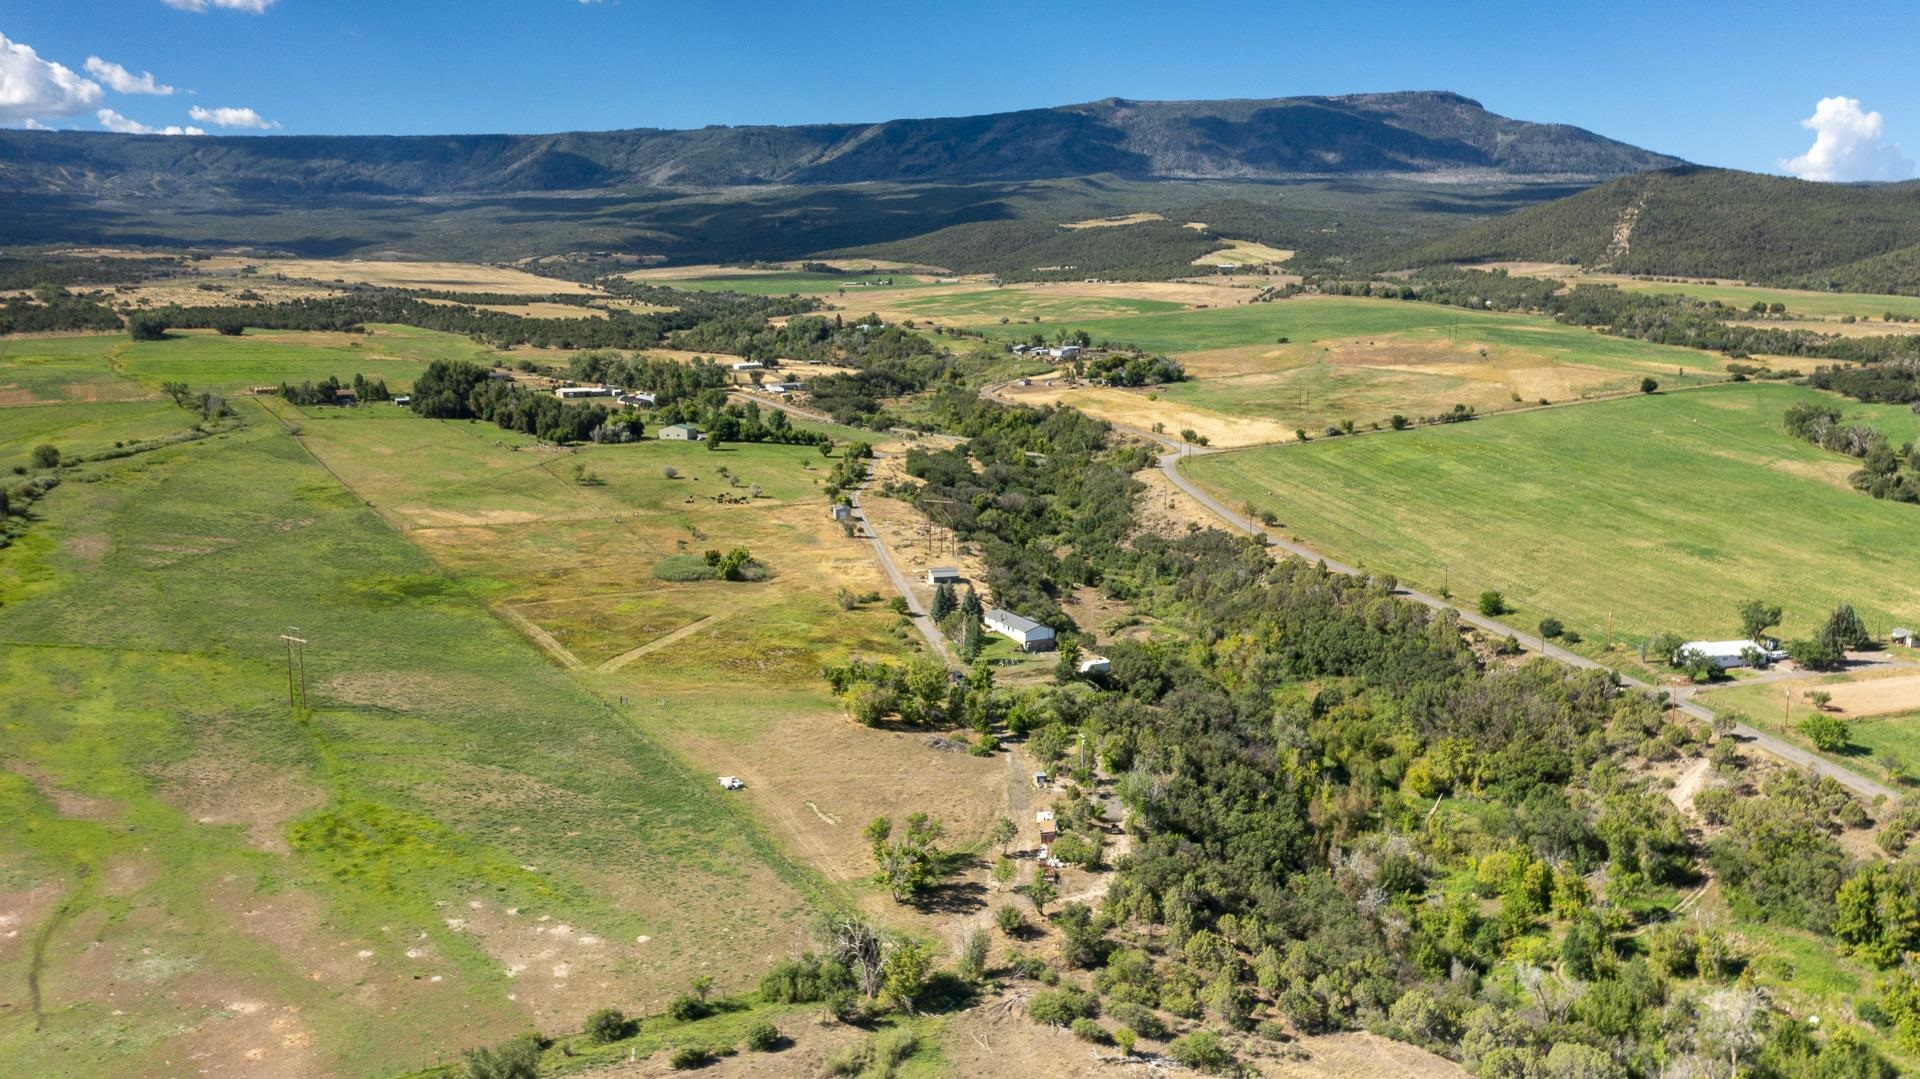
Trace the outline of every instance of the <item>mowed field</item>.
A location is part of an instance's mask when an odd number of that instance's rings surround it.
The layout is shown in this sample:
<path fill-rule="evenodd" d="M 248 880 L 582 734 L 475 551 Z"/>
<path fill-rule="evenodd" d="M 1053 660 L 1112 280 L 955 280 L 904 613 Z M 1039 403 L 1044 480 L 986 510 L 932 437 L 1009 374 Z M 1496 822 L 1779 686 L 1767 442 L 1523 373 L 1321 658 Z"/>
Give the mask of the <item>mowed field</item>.
<path fill-rule="evenodd" d="M 1507 620 L 1525 628 L 1551 614 L 1585 637 L 1588 652 L 1604 645 L 1610 624 L 1617 640 L 1633 644 L 1667 629 L 1691 637 L 1726 637 L 1736 632 L 1735 604 L 1759 596 L 1786 608 L 1781 637 L 1808 635 L 1838 602 L 1852 601 L 1876 632 L 1920 620 L 1920 580 L 1911 571 L 1911 542 L 1920 526 L 1920 510 L 1853 492 L 1845 482 L 1857 463 L 1788 437 L 1781 427 L 1782 412 L 1795 401 L 1824 400 L 1902 440 L 1914 437 L 1920 422 L 1907 408 L 1859 406 L 1817 391 L 1751 382 L 1503 416 L 1468 423 L 1203 456 L 1188 461 L 1188 473 L 1235 506 L 1248 502 L 1278 515 L 1286 531 L 1337 558 L 1390 574 L 1431 593 L 1446 586 L 1469 602 L 1483 590 L 1500 590 L 1517 610 Z"/>
<path fill-rule="evenodd" d="M 1134 427 L 1192 428 L 1217 445 L 1238 446 L 1289 439 L 1302 427 L 1312 435 L 1346 419 L 1361 425 L 1382 424 L 1396 413 L 1419 417 L 1466 404 L 1482 411 L 1626 392 L 1650 375 L 1668 386 L 1696 385 L 1724 378 L 1721 356 L 1613 337 L 1539 318 L 1396 301 L 1340 297 L 1304 297 L 1286 301 L 1070 322 L 1069 328 L 1086 330 L 1095 340 L 1119 341 L 1180 358 L 1191 378 L 1184 383 L 1147 389 L 1043 386 L 1029 392 Z M 988 335 L 1008 340 L 1023 336 L 1024 326 L 989 327 Z"/>
<path fill-rule="evenodd" d="M 1648 280 L 1627 275 L 1583 272 L 1576 268 L 1550 263 L 1495 263 L 1488 266 L 1503 268 L 1516 275 L 1559 279 L 1572 284 L 1612 285 L 1628 291 L 1689 295 L 1704 300 L 1714 300 L 1744 310 L 1755 302 L 1784 304 L 1792 316 L 1817 319 L 1836 319 L 1848 315 L 1880 321 L 1887 312 L 1920 318 L 1920 297 L 1881 294 L 1829 292 L 1756 286 L 1730 281 L 1695 282 Z M 1879 333 L 1910 332 L 1904 322 L 1880 326 Z"/>
<path fill-rule="evenodd" d="M 1821 751 L 1794 726 L 1816 711 L 1808 695 L 1818 690 L 1831 694 L 1828 713 L 1848 721 L 1851 743 L 1841 752 L 1823 752 L 1826 757 L 1874 779 L 1898 786 L 1920 777 L 1920 676 L 1913 667 L 1902 667 L 1865 677 L 1837 674 L 1764 684 L 1736 685 L 1711 690 L 1699 696 L 1700 702 L 1721 711 L 1738 712 L 1750 723 L 1769 730 L 1815 753 Z M 1889 658 L 1920 660 L 1920 655 L 1892 650 Z M 1897 764 L 1898 776 L 1887 766 Z"/>
<path fill-rule="evenodd" d="M 976 833 L 1009 781 L 1005 763 L 927 750 L 915 736 L 868 731 L 847 721 L 818 679 L 819 664 L 852 653 L 896 657 L 911 647 L 890 610 L 839 608 L 837 588 L 883 588 L 862 547 L 828 522 L 817 486 L 829 464 L 812 447 L 705 447 L 651 442 L 562 453 L 485 424 L 423 420 L 393 406 L 303 412 L 274 399 L 236 401 L 244 427 L 195 442 L 85 466 L 39 504 L 28 536 L 0 553 L 0 682 L 7 686 L 0 771 L 0 1057 L 23 1074 L 176 1074 L 183 1060 L 207 1074 L 382 1075 L 419 1067 L 518 1030 L 572 1031 L 597 1006 L 654 1013 L 697 972 L 736 990 L 799 944 L 820 908 L 868 902 L 859 827 L 907 798 Z M 133 349 L 105 337 L 77 346 L 65 380 L 36 367 L 35 392 L 58 403 L 0 407 L 7 456 L 44 439 L 74 450 L 185 430 L 191 417 L 149 396 L 160 378 L 237 385 L 340 374 L 368 357 L 322 335 L 248 336 L 237 340 L 190 336 Z M 748 545 L 774 572 L 762 583 L 656 581 L 651 568 L 669 554 Z M 309 715 L 290 710 L 284 632 L 304 636 Z M 469 347 L 462 339 L 427 334 L 392 357 L 400 365 Z M 722 770 L 748 777 L 752 790 L 726 796 L 713 779 Z M 754 482 L 763 496 L 735 506 L 713 500 Z M 117 402 L 75 404 L 118 378 Z M 597 487 L 572 482 L 576 460 L 605 480 Z M 27 378 L 0 363 L 0 384 Z"/>

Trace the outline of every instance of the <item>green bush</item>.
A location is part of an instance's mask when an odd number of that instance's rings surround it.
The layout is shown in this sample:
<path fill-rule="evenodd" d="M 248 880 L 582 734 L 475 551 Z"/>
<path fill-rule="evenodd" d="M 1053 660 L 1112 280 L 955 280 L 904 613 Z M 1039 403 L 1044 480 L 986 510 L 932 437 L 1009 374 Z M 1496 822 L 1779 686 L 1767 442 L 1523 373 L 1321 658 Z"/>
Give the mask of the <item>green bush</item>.
<path fill-rule="evenodd" d="M 653 568 L 654 577 L 661 580 L 676 582 L 712 580 L 715 576 L 714 568 L 699 556 L 690 554 L 675 554 L 662 559 Z"/>
<path fill-rule="evenodd" d="M 1057 1026 L 1070 1026 L 1075 1019 L 1096 1017 L 1099 1013 L 1098 1000 L 1089 992 L 1070 986 L 1040 991 L 1031 998 L 1027 1006 L 1028 1015 L 1038 1023 Z"/>
<path fill-rule="evenodd" d="M 1113 1043 L 1113 1037 L 1106 1029 L 1093 1019 L 1082 1017 L 1072 1021 L 1069 1028 L 1074 1035 L 1084 1041 L 1098 1045 L 1109 1045 Z"/>
<path fill-rule="evenodd" d="M 62 458 L 61 452 L 57 447 L 50 444 L 42 444 L 35 447 L 31 452 L 30 460 L 33 467 L 41 469 L 51 469 L 59 466 Z"/>
<path fill-rule="evenodd" d="M 628 1036 L 633 1030 L 635 1025 L 620 1010 L 611 1008 L 602 1008 L 590 1014 L 586 1021 L 585 1032 L 597 1042 L 606 1043 L 620 1040 Z"/>
<path fill-rule="evenodd" d="M 1143 1037 L 1156 1040 L 1164 1038 L 1168 1032 L 1165 1024 L 1154 1010 L 1137 1003 L 1126 1002 L 1113 1004 L 1108 1010 L 1111 1017 Z"/>
<path fill-rule="evenodd" d="M 1174 1040 L 1167 1048 L 1167 1055 L 1181 1065 L 1202 1072 L 1218 1073 L 1227 1071 L 1234 1063 L 1234 1058 L 1218 1035 L 1212 1031 L 1202 1029 Z"/>
<path fill-rule="evenodd" d="M 537 1039 L 530 1035 L 521 1035 L 495 1048 L 475 1048 L 464 1053 L 462 1058 L 466 1076 L 470 1079 L 535 1079 L 539 1070 L 540 1048 Z"/>
<path fill-rule="evenodd" d="M 1846 748 L 1851 742 L 1850 726 L 1843 720 L 1830 715 L 1816 714 L 1800 721 L 1796 727 L 1819 749 L 1829 752 L 1837 752 Z"/>
<path fill-rule="evenodd" d="M 702 1045 L 683 1045 L 673 1050 L 669 1060 L 670 1066 L 677 1070 L 688 1070 L 703 1067 L 713 1062 L 714 1054 L 709 1047 Z"/>
<path fill-rule="evenodd" d="M 1538 625 L 1538 632 L 1543 639 L 1550 640 L 1562 637 L 1565 631 L 1562 621 L 1552 617 L 1548 617 L 1541 620 Z"/>
<path fill-rule="evenodd" d="M 710 1014 L 710 1009 L 705 1000 L 693 993 L 685 993 L 672 998 L 666 1009 L 669 1017 L 677 1021 L 688 1021 L 700 1019 Z"/>
<path fill-rule="evenodd" d="M 1496 590 L 1489 590 L 1481 593 L 1477 605 L 1479 613 L 1488 617 L 1495 617 L 1505 613 L 1508 609 L 1502 593 Z"/>
<path fill-rule="evenodd" d="M 1011 905 L 1004 905 L 997 910 L 994 917 L 998 927 L 1009 937 L 1016 937 L 1024 933 L 1027 925 L 1024 915 L 1015 907 Z"/>
<path fill-rule="evenodd" d="M 778 1028 L 770 1021 L 760 1020 L 749 1026 L 745 1034 L 744 1043 L 748 1049 L 758 1052 L 769 1052 L 775 1050 L 784 1040 Z"/>

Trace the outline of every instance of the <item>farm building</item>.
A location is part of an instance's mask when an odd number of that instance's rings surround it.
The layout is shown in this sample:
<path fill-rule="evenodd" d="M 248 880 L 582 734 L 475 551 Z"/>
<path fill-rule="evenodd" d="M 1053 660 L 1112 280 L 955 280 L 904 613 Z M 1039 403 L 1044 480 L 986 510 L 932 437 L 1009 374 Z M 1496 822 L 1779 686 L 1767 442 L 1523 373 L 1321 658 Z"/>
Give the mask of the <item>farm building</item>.
<path fill-rule="evenodd" d="M 1751 657 L 1758 657 L 1760 666 L 1786 658 L 1786 654 L 1775 647 L 1751 640 L 1731 640 L 1727 641 L 1693 641 L 1682 645 L 1675 655 L 1676 662 L 1689 652 L 1698 652 L 1717 668 L 1726 669 L 1747 666 Z"/>
<path fill-rule="evenodd" d="M 657 394 L 646 392 L 628 392 L 615 395 L 617 402 L 627 407 L 651 407 L 657 404 Z"/>
<path fill-rule="evenodd" d="M 1072 360 L 1079 357 L 1081 350 L 1080 346 L 1067 345 L 1052 349 L 1051 355 L 1056 359 L 1064 361 Z"/>
<path fill-rule="evenodd" d="M 1036 823 L 1038 831 L 1040 845 L 1044 847 L 1052 844 L 1057 837 L 1057 831 L 1054 813 L 1050 810 L 1041 810 L 1036 812 Z"/>
<path fill-rule="evenodd" d="M 764 363 L 757 361 L 739 361 L 731 364 L 730 369 L 737 372 L 746 372 L 751 371 L 764 370 L 766 366 Z"/>
<path fill-rule="evenodd" d="M 1078 673 L 1082 675 L 1105 674 L 1109 673 L 1111 669 L 1110 661 L 1106 658 L 1101 656 L 1086 656 L 1078 663 Z"/>
<path fill-rule="evenodd" d="M 844 504 L 834 504 L 830 506 L 830 514 L 832 520 L 839 521 L 844 521 L 852 519 L 852 508 Z"/>
<path fill-rule="evenodd" d="M 677 441 L 700 441 L 703 437 L 703 432 L 698 426 L 690 423 L 678 423 L 661 428 L 658 433 L 658 438 L 662 440 Z"/>
<path fill-rule="evenodd" d="M 983 620 L 985 628 L 1014 640 L 1024 652 L 1050 651 L 1055 647 L 1055 634 L 1051 628 L 1007 610 L 995 607 L 985 613 Z"/>
<path fill-rule="evenodd" d="M 392 403 L 397 406 L 405 407 L 410 405 L 411 398 L 410 395 L 400 395 L 392 398 Z"/>
<path fill-rule="evenodd" d="M 1915 632 L 1911 629 L 1903 627 L 1896 627 L 1890 633 L 1890 641 L 1894 646 L 1910 648 L 1920 647 L 1920 641 L 1916 640 Z"/>
<path fill-rule="evenodd" d="M 927 570 L 927 583 L 931 585 L 952 584 L 960 583 L 963 579 L 959 570 L 952 567 L 934 567 Z"/>
<path fill-rule="evenodd" d="M 333 402 L 336 406 L 352 407 L 357 405 L 357 396 L 353 390 L 344 388 L 335 391 Z"/>
<path fill-rule="evenodd" d="M 555 390 L 555 397 L 565 400 L 612 396 L 612 390 L 604 386 L 589 387 L 584 385 L 574 387 L 563 387 Z"/>
<path fill-rule="evenodd" d="M 801 392 L 807 389 L 807 385 L 804 381 L 790 380 L 767 383 L 763 388 L 775 393 L 782 394 L 796 392 Z"/>

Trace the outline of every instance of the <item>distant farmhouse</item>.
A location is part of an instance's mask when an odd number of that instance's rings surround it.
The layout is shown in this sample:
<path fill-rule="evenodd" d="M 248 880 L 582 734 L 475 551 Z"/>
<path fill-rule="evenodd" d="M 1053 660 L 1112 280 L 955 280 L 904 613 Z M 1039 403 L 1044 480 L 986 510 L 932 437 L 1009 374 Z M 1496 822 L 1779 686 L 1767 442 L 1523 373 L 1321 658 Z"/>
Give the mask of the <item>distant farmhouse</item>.
<path fill-rule="evenodd" d="M 1677 662 L 1690 653 L 1697 653 L 1705 657 L 1708 662 L 1721 669 L 1727 669 L 1753 665 L 1764 667 L 1771 663 L 1787 658 L 1787 653 L 1779 649 L 1776 641 L 1760 642 L 1752 640 L 1729 640 L 1725 641 L 1695 641 L 1684 644 L 1677 651 L 1674 658 Z"/>
<path fill-rule="evenodd" d="M 1025 652 L 1051 651 L 1055 646 L 1055 634 L 1052 628 L 1004 609 L 996 608 L 986 611 L 983 620 L 987 629 L 1012 639 Z"/>
<path fill-rule="evenodd" d="M 612 396 L 613 392 L 610 388 L 603 386 L 576 386 L 572 387 L 564 387 L 554 390 L 555 396 L 563 400 L 572 400 Z"/>

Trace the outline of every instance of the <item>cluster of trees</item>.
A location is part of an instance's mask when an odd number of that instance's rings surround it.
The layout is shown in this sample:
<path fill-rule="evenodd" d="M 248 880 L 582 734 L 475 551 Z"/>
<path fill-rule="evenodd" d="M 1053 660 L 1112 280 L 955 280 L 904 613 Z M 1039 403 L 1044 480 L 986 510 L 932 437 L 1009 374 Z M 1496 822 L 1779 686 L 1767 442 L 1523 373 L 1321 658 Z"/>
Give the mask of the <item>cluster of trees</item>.
<path fill-rule="evenodd" d="M 492 379 L 487 368 L 464 361 L 433 361 L 415 380 L 408 408 L 428 418 L 490 420 L 501 428 L 518 431 L 548 441 L 560 443 L 586 441 L 605 422 L 606 411 L 592 405 L 564 401 L 505 380 Z"/>
<path fill-rule="evenodd" d="M 1164 356 L 1139 353 L 1110 352 L 1093 355 L 1079 365 L 1085 377 L 1103 381 L 1116 386 L 1131 387 L 1168 384 L 1184 381 L 1187 377 L 1183 367 L 1178 361 Z"/>
<path fill-rule="evenodd" d="M 1100 566 L 1117 558 L 1135 526 L 1134 497 L 1140 487 L 1130 474 L 1152 462 L 1150 450 L 1120 450 L 1109 442 L 1109 426 L 1072 409 L 1026 409 L 996 404 L 960 389 L 942 390 L 931 401 L 931 411 L 940 427 L 968 438 L 963 446 L 936 452 L 910 451 L 905 465 L 909 475 L 924 482 L 897 493 L 910 499 L 933 521 L 981 548 L 987 564 L 985 583 L 995 603 L 1065 632 L 1075 629 L 1058 600 L 1072 586 L 1100 584 Z"/>
<path fill-rule="evenodd" d="M 118 331 L 123 327 L 121 317 L 109 307 L 93 299 L 67 294 L 63 288 L 41 286 L 33 297 L 11 297 L 0 303 L 0 335 L 68 331 Z"/>
<path fill-rule="evenodd" d="M 1788 432 L 1825 449 L 1862 459 L 1863 467 L 1849 477 L 1852 487 L 1876 498 L 1912 503 L 1920 502 L 1920 449 L 1911 441 L 1896 448 L 1884 434 L 1868 424 L 1841 424 L 1841 412 L 1835 407 L 1815 403 L 1802 403 L 1789 407 L 1783 419 Z"/>
<path fill-rule="evenodd" d="M 1120 280 L 1159 280 L 1190 275 L 1196 271 L 1195 260 L 1225 245 L 1206 230 L 1187 228 L 1175 221 L 1146 221 L 1121 227 L 1066 229 L 1051 221 L 1028 220 L 977 221 L 953 226 L 906 239 L 860 248 L 860 253 L 876 258 L 950 267 L 960 273 L 991 273 L 1003 281 L 1076 280 L 1091 277 Z"/>
<path fill-rule="evenodd" d="M 642 354 L 627 356 L 609 350 L 590 350 L 576 355 L 570 360 L 569 373 L 572 380 L 613 385 L 621 388 L 655 394 L 656 403 L 663 404 L 727 388 L 731 383 L 731 373 L 727 368 L 705 357 L 697 357 L 687 363 L 651 357 Z"/>
<path fill-rule="evenodd" d="M 1818 388 L 1832 390 L 1865 402 L 1882 403 L 1920 403 L 1920 360 L 1903 358 L 1855 366 L 1818 368 L 1808 378 L 1808 383 Z"/>
<path fill-rule="evenodd" d="M 729 404 L 724 391 L 706 391 L 694 397 L 681 398 L 664 404 L 657 409 L 654 418 L 657 426 L 686 422 L 700 425 L 710 449 L 727 442 L 769 443 L 829 447 L 832 439 L 826 434 L 793 426 L 787 414 L 779 409 L 763 409 L 756 402 Z"/>
<path fill-rule="evenodd" d="M 302 406 L 327 405 L 336 403 L 340 389 L 351 389 L 356 399 L 361 402 L 381 402 L 391 400 L 392 395 L 383 379 L 370 380 L 357 372 L 349 383 L 342 383 L 337 376 L 329 376 L 320 382 L 306 381 L 299 384 L 282 383 L 278 390 L 279 396 L 291 403 Z"/>

